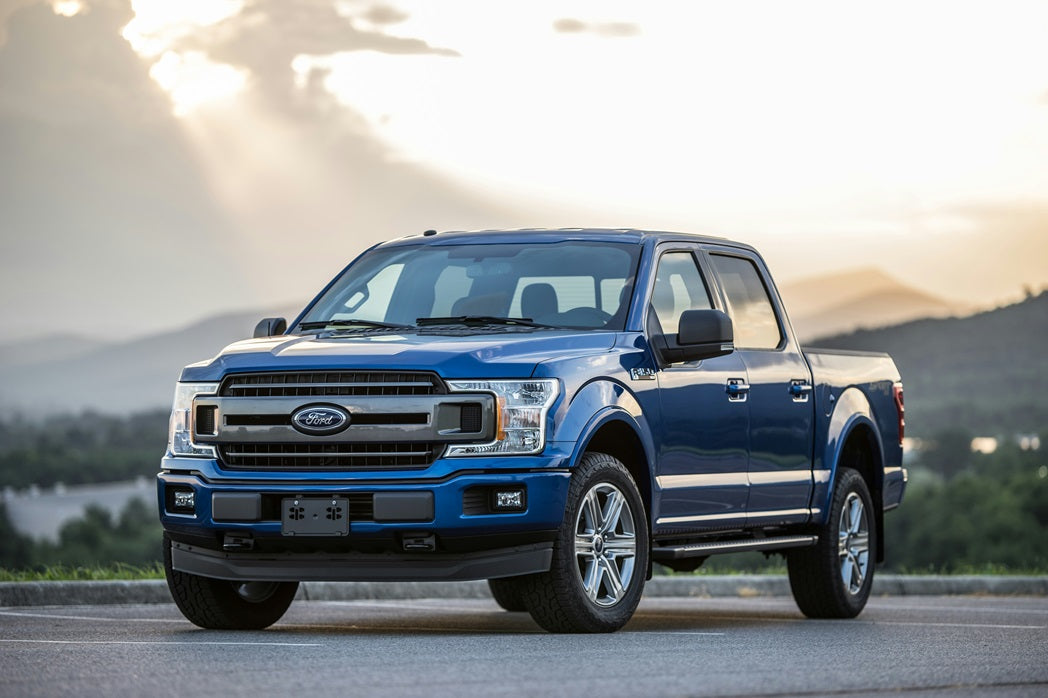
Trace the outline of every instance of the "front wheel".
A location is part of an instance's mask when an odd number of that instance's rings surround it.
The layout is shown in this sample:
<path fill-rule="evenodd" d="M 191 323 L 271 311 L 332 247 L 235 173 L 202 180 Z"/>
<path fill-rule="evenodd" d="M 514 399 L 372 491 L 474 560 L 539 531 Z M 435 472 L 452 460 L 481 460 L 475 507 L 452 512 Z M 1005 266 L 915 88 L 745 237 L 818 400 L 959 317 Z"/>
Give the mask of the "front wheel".
<path fill-rule="evenodd" d="M 843 468 L 838 474 L 827 522 L 820 529 L 816 546 L 791 550 L 787 556 L 790 585 L 796 604 L 805 615 L 812 618 L 851 618 L 857 616 L 866 605 L 872 585 L 875 564 L 876 536 L 872 501 L 865 481 L 857 471 Z"/>
<path fill-rule="evenodd" d="M 232 581 L 209 578 L 174 570 L 171 561 L 171 541 L 164 535 L 164 563 L 167 582 L 174 601 L 185 617 L 194 624 L 207 629 L 254 630 L 270 626 L 282 617 L 292 602 L 298 587 L 298 582 Z"/>
<path fill-rule="evenodd" d="M 534 620 L 550 632 L 613 632 L 628 623 L 640 600 L 648 568 L 649 543 L 646 513 L 636 485 L 623 464 L 612 456 L 600 453 L 586 453 L 572 476 L 565 515 L 554 544 L 551 571 L 522 577 L 523 600 Z"/>

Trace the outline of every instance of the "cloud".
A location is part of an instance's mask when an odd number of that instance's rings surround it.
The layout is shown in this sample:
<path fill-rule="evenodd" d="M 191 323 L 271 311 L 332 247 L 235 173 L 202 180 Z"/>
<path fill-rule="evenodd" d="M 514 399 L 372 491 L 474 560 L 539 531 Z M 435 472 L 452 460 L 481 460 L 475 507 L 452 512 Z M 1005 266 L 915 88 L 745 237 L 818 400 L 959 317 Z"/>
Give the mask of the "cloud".
<path fill-rule="evenodd" d="M 330 0 L 254 0 L 247 3 L 240 13 L 181 40 L 175 49 L 204 50 L 215 60 L 267 73 L 274 68 L 287 69 L 296 55 L 326 55 L 346 51 L 369 50 L 392 54 L 426 54 L 446 56 L 459 56 L 453 49 L 432 46 L 423 39 L 393 36 L 380 30 L 361 29 L 354 21 L 355 16 L 373 25 L 396 23 L 407 17 L 391 8 L 373 6 L 357 15 L 341 15 Z"/>
<path fill-rule="evenodd" d="M 636 36 L 641 33 L 639 26 L 633 23 L 621 22 L 586 22 L 573 18 L 564 18 L 554 21 L 553 26 L 554 30 L 559 33 L 589 33 L 604 38 L 623 38 Z"/>
<path fill-rule="evenodd" d="M 247 16 L 200 40 L 212 58 L 251 69 L 248 87 L 236 103 L 180 120 L 173 115 L 171 99 L 149 75 L 150 61 L 136 55 L 120 32 L 133 16 L 128 0 L 94 0 L 89 11 L 69 18 L 57 16 L 46 3 L 24 6 L 9 14 L 9 40 L 0 50 L 0 313 L 5 339 L 59 329 L 72 332 L 142 334 L 223 310 L 304 301 L 338 268 L 372 242 L 426 229 L 522 225 L 524 218 L 419 167 L 395 161 L 357 115 L 337 104 L 315 75 L 301 90 L 293 85 L 290 56 L 297 52 L 370 46 L 393 52 L 436 51 L 423 42 L 345 30 L 345 19 L 328 14 L 325 3 L 253 3 Z M 339 22 L 338 27 L 312 26 L 308 19 Z"/>
<path fill-rule="evenodd" d="M 408 15 L 390 6 L 381 4 L 371 6 L 363 13 L 362 18 L 374 25 L 387 25 L 399 23 L 405 21 L 408 17 Z"/>

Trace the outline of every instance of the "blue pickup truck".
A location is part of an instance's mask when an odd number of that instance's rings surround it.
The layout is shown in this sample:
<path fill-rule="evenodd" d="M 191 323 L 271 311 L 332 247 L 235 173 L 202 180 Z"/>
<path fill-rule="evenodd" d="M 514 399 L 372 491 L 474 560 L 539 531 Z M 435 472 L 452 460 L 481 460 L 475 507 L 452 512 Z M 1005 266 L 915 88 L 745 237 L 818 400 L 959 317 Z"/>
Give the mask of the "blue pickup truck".
<path fill-rule="evenodd" d="M 236 629 L 265 628 L 285 614 L 301 581 L 486 580 L 503 609 L 529 612 L 538 624 L 552 632 L 610 632 L 631 618 L 655 563 L 680 571 L 694 570 L 711 555 L 743 551 L 784 554 L 796 603 L 808 617 L 852 618 L 866 606 L 876 563 L 884 560 L 883 513 L 900 504 L 907 479 L 902 465 L 903 395 L 899 372 L 886 354 L 801 350 L 762 257 L 750 246 L 718 238 L 634 230 L 565 229 L 436 233 L 432 231 L 370 247 L 327 285 L 290 326 L 281 318 L 264 318 L 251 339 L 232 344 L 213 359 L 185 367 L 175 392 L 168 448 L 157 481 L 168 585 L 182 613 L 199 627 Z"/>

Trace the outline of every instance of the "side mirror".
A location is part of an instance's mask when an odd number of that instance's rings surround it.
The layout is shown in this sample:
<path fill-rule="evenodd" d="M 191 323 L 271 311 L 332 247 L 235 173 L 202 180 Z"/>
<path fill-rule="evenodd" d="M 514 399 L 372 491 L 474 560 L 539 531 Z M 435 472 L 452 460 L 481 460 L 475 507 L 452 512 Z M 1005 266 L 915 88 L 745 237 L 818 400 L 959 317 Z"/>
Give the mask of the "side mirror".
<path fill-rule="evenodd" d="M 274 318 L 264 318 L 255 326 L 253 337 L 260 338 L 274 336 L 283 334 L 287 329 L 287 323 L 285 318 L 279 317 Z"/>
<path fill-rule="evenodd" d="M 662 341 L 661 357 L 667 364 L 712 358 L 732 353 L 734 349 L 733 341 L 734 337 L 732 320 L 723 311 L 712 309 L 705 310 L 688 310 L 681 314 L 677 336 L 663 335 Z"/>

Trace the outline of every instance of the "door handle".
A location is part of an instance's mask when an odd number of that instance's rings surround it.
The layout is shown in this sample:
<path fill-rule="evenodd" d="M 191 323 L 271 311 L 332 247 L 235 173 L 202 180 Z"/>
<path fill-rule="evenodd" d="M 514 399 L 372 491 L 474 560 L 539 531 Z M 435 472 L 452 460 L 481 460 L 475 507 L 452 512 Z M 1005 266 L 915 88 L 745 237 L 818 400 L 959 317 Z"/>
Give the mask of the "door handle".
<path fill-rule="evenodd" d="M 727 379 L 726 390 L 729 401 L 734 401 L 741 402 L 746 400 L 747 395 L 750 390 L 750 385 L 745 382 L 745 379 L 737 378 Z"/>
<path fill-rule="evenodd" d="M 807 401 L 808 397 L 812 390 L 812 386 L 806 379 L 793 379 L 791 383 L 789 391 L 795 401 Z"/>

